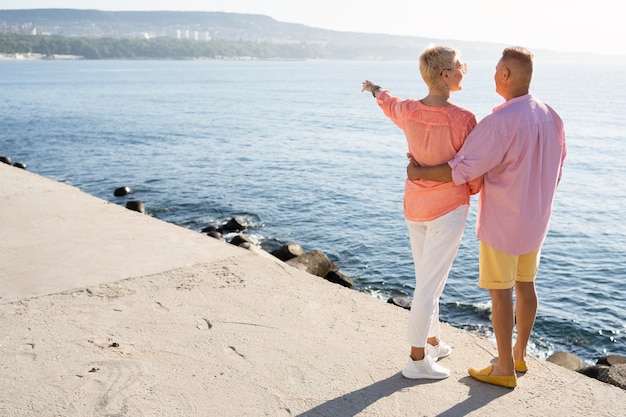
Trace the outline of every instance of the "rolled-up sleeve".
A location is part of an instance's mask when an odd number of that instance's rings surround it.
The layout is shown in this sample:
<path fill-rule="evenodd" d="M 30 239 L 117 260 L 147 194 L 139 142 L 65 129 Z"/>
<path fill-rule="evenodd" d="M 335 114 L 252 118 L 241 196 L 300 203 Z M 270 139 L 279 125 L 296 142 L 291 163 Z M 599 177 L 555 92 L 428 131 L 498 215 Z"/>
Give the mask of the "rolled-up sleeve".
<path fill-rule="evenodd" d="M 458 166 L 463 162 L 465 158 L 464 155 L 457 154 L 455 158 L 448 162 L 448 163 L 452 170 L 452 178 L 454 183 L 458 185 L 470 182 L 474 178 L 469 178 L 469 176 L 463 172 Z"/>
<path fill-rule="evenodd" d="M 462 147 L 454 158 L 448 162 L 452 170 L 452 178 L 455 184 L 459 184 L 468 183 L 473 180 L 477 179 L 502 162 L 511 140 L 514 135 L 510 134 L 509 130 L 507 126 L 492 122 L 486 123 L 481 122 L 471 131 Z M 490 119 L 493 121 L 492 115 L 488 115 L 483 121 Z"/>

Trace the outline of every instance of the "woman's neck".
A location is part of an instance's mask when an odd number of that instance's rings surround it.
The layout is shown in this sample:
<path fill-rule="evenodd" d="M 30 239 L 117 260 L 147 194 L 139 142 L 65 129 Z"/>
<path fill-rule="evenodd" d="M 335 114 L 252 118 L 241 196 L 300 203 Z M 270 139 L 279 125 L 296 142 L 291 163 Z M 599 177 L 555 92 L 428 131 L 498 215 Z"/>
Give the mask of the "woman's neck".
<path fill-rule="evenodd" d="M 425 98 L 421 100 L 422 104 L 433 107 L 443 107 L 451 105 L 452 103 L 450 100 L 449 92 L 437 92 L 431 91 Z"/>

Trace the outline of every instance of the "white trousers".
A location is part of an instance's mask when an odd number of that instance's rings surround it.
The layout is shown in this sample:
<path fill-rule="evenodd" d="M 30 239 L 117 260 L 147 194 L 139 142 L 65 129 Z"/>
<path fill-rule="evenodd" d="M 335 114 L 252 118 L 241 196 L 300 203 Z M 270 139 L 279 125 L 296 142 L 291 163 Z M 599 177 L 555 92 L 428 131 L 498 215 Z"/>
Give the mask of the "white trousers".
<path fill-rule="evenodd" d="M 469 209 L 469 205 L 463 205 L 449 213 L 434 220 L 426 222 L 418 222 L 406 220 L 408 228 L 415 269 L 416 284 L 409 317 L 407 336 L 409 344 L 414 347 L 425 347 L 428 337 L 438 337 L 440 333 L 439 312 L 439 299 L 442 293 L 453 262 L 461 242 Z"/>

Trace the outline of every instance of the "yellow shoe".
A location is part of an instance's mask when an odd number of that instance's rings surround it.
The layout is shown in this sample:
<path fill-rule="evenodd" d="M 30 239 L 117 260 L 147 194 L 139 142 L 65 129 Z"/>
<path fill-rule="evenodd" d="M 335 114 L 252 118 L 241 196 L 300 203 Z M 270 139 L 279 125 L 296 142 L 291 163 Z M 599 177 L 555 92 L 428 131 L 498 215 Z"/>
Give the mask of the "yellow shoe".
<path fill-rule="evenodd" d="M 483 369 L 471 368 L 468 369 L 469 374 L 475 379 L 479 381 L 491 384 L 505 387 L 510 388 L 515 388 L 517 384 L 517 375 L 507 376 L 497 376 L 491 375 L 493 368 L 493 364 Z"/>
<path fill-rule="evenodd" d="M 515 371 L 520 372 L 524 373 L 528 371 L 528 368 L 525 360 L 514 360 Z"/>

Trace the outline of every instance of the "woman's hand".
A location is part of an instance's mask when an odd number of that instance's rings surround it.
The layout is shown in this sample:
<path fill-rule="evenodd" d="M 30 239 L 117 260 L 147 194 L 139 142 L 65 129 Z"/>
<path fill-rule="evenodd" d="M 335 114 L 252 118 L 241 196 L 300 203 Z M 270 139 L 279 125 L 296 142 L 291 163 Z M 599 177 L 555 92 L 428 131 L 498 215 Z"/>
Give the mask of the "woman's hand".
<path fill-rule="evenodd" d="M 372 93 L 373 96 L 376 97 L 376 91 L 382 88 L 378 85 L 368 80 L 365 80 L 362 84 L 362 92 L 367 92 L 365 91 Z"/>
<path fill-rule="evenodd" d="M 372 92 L 372 88 L 373 88 L 375 84 L 368 80 L 365 80 L 362 84 L 362 92 Z"/>

